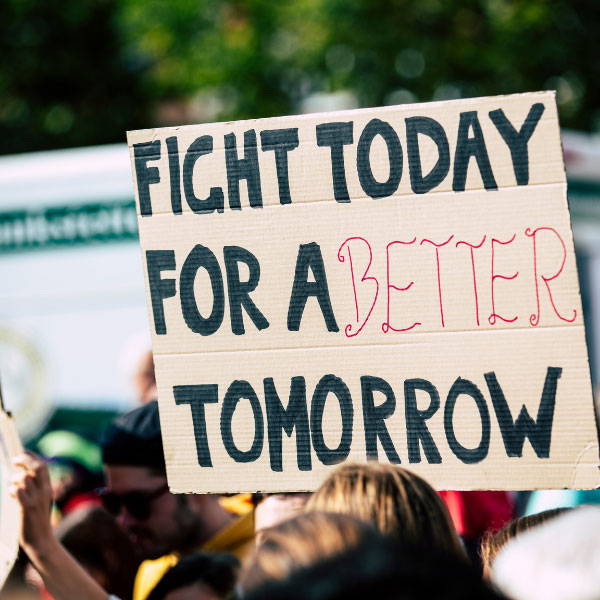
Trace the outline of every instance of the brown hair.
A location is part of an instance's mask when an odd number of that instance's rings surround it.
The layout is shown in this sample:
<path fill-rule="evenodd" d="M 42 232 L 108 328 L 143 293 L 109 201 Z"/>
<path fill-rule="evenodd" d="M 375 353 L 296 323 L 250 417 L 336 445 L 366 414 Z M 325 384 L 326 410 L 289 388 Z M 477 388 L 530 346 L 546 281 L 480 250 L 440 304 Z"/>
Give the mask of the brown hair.
<path fill-rule="evenodd" d="M 274 526 L 262 530 L 260 541 L 245 567 L 241 577 L 240 584 L 244 590 L 252 589 L 268 581 L 284 579 L 298 569 L 312 565 L 322 560 L 336 555 L 365 541 L 378 537 L 377 532 L 364 522 L 347 515 L 313 512 L 307 514 L 303 514 Z"/>
<path fill-rule="evenodd" d="M 307 502 L 306 511 L 319 510 L 348 514 L 372 524 L 380 532 L 410 544 L 427 545 L 441 552 L 447 552 L 463 559 L 467 556 L 443 502 L 437 493 L 424 479 L 401 467 L 385 464 L 345 464 L 333 472 Z"/>
<path fill-rule="evenodd" d="M 110 594 L 116 595 L 124 600 L 131 598 L 135 575 L 140 562 L 131 541 L 126 533 L 112 516 L 101 507 L 77 509 L 67 515 L 59 524 L 56 531 L 57 538 L 93 578 Z"/>
<path fill-rule="evenodd" d="M 566 508 L 555 508 L 531 515 L 522 517 L 514 520 L 510 522 L 497 532 L 488 532 L 482 540 L 480 547 L 480 554 L 482 561 L 484 571 L 484 575 L 488 575 L 492 565 L 496 557 L 505 545 L 514 538 L 522 533 L 539 525 L 561 514 L 570 509 Z"/>

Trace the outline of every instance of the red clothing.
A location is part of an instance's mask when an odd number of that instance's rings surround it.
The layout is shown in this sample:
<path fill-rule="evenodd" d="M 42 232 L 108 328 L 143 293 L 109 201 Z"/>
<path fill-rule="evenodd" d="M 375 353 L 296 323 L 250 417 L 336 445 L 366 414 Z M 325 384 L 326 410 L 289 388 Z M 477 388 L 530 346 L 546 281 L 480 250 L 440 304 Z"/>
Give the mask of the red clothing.
<path fill-rule="evenodd" d="M 455 527 L 460 536 L 471 538 L 480 538 L 487 530 L 497 531 L 513 518 L 513 503 L 508 493 L 504 491 L 440 491 L 439 493 L 447 507 Z"/>
<path fill-rule="evenodd" d="M 97 494 L 91 491 L 79 493 L 71 497 L 62 508 L 61 512 L 63 518 L 68 514 L 76 510 L 83 508 L 89 508 L 102 506 L 101 500 Z"/>

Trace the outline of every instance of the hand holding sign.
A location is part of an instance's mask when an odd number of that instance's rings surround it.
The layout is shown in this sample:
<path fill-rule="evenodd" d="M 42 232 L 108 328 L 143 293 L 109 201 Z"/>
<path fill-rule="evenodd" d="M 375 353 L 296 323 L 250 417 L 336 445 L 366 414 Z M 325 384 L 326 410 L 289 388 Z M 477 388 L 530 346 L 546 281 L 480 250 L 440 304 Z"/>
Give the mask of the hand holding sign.
<path fill-rule="evenodd" d="M 50 521 L 50 516 L 53 498 L 48 469 L 46 463 L 40 458 L 30 453 L 24 453 L 13 458 L 14 474 L 11 487 L 11 493 L 18 501 L 22 509 L 22 521 L 20 535 L 20 544 L 26 550 L 34 547 L 40 552 L 45 553 L 45 545 L 52 542 L 54 535 Z"/>
<path fill-rule="evenodd" d="M 20 534 L 20 543 L 34 567 L 41 576 L 47 589 L 55 600 L 77 600 L 84 598 L 91 600 L 109 600 L 109 596 L 56 539 L 50 521 L 50 512 L 53 500 L 48 469 L 46 463 L 40 458 L 28 452 L 15 457 L 13 461 L 15 472 L 10 493 L 19 501 L 23 516 Z"/>

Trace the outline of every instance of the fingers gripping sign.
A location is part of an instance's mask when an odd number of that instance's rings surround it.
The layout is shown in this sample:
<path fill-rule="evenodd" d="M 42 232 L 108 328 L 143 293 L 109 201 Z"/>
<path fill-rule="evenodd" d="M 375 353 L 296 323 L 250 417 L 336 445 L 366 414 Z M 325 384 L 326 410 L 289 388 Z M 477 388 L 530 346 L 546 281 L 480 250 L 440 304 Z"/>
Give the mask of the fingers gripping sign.
<path fill-rule="evenodd" d="M 35 568 L 41 576 L 48 591 L 55 600 L 78 600 L 82 598 L 93 600 L 109 600 L 109 596 L 55 538 L 51 524 L 50 515 L 53 499 L 48 469 L 44 460 L 30 452 L 16 455 L 12 461 L 13 475 L 10 493 L 19 503 L 22 514 L 20 533 L 20 543 Z"/>
<path fill-rule="evenodd" d="M 20 542 L 23 547 L 42 545 L 53 535 L 50 518 L 50 513 L 52 505 L 52 490 L 47 466 L 41 458 L 31 453 L 23 453 L 13 458 L 13 466 L 14 470 L 11 493 L 18 501 L 22 511 L 22 516 L 20 536 Z"/>

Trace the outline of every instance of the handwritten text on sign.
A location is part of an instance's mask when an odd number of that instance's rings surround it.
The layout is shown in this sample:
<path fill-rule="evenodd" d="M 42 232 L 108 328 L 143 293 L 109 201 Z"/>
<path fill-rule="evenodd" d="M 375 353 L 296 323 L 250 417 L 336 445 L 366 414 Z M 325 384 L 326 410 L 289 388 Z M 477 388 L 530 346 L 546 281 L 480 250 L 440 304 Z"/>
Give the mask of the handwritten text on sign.
<path fill-rule="evenodd" d="M 553 94 L 545 93 L 136 132 L 129 134 L 147 279 L 166 454 L 172 488 L 184 491 L 284 490 L 313 488 L 330 466 L 345 460 L 379 459 L 413 466 L 441 487 L 516 487 L 593 485 L 596 479 L 593 418 L 579 294 L 566 201 L 566 188 Z M 573 418 L 581 424 L 575 432 L 568 428 Z"/>

